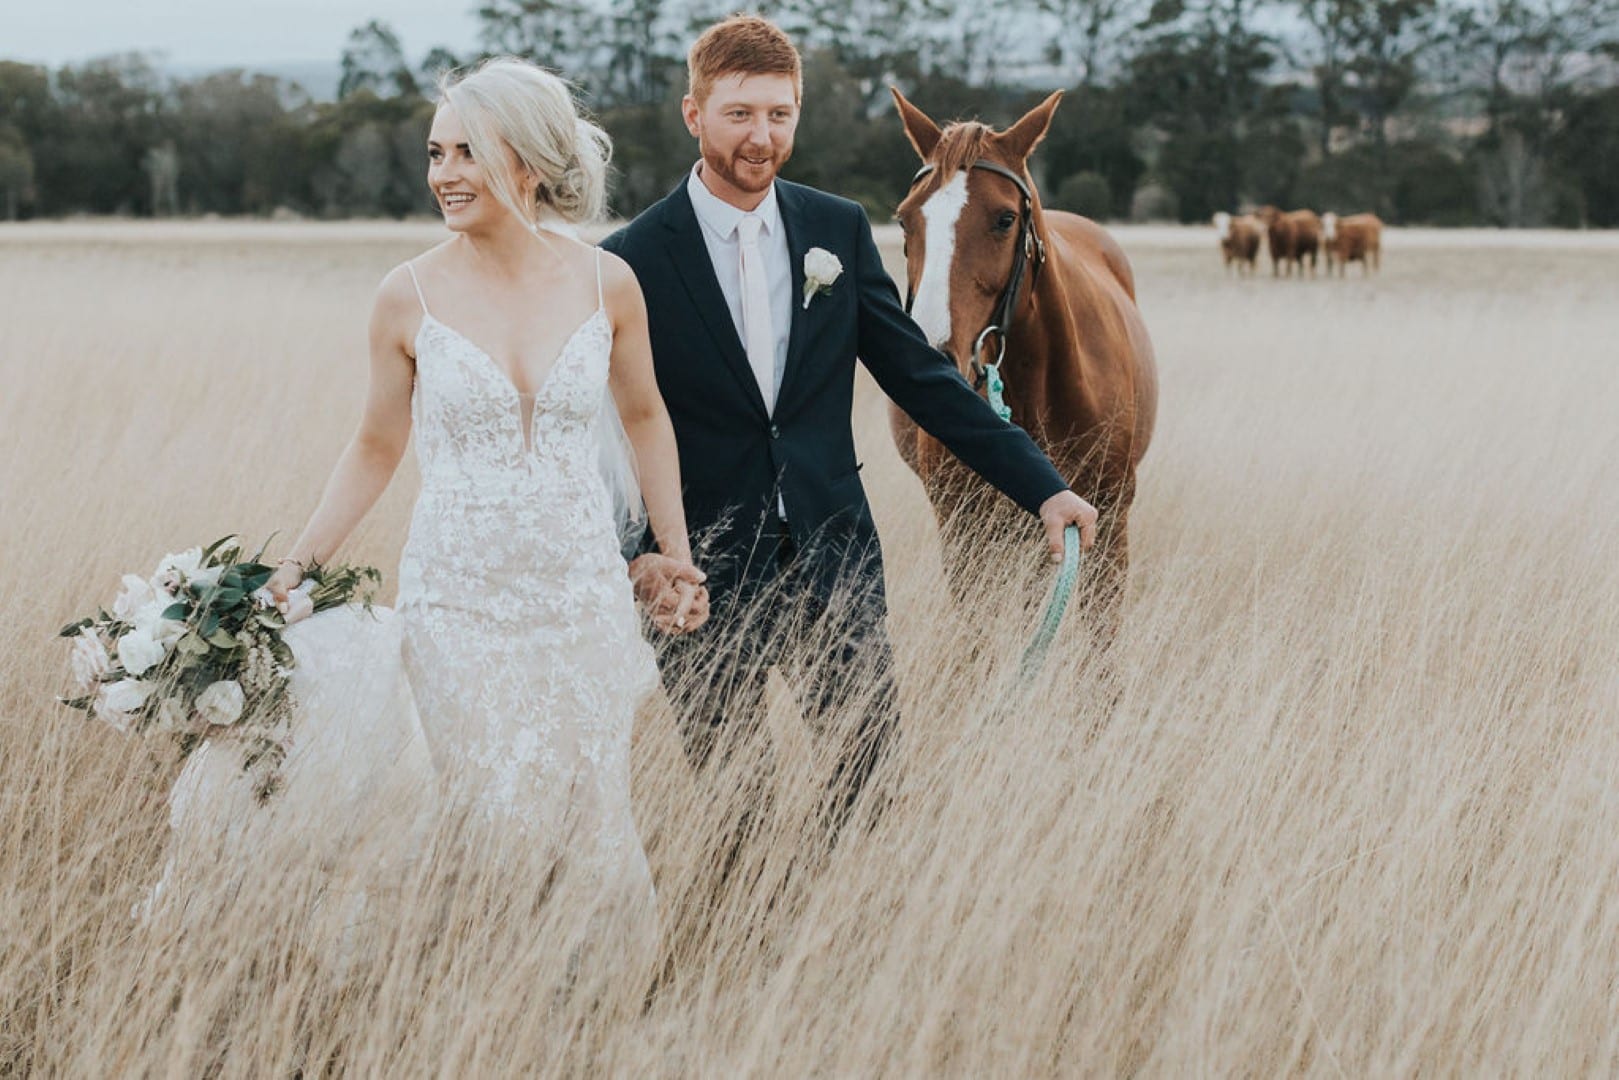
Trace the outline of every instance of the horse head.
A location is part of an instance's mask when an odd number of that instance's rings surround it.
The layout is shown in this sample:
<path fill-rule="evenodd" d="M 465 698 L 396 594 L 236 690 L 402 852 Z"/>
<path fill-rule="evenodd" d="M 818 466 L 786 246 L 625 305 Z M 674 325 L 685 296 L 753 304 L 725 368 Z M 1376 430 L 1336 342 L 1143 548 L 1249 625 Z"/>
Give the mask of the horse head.
<path fill-rule="evenodd" d="M 981 376 L 981 364 L 998 363 L 1019 306 L 1026 300 L 1045 260 L 1046 232 L 1038 195 L 1027 170 L 1027 159 L 1045 135 L 1062 94 L 1058 90 L 1008 128 L 998 132 L 977 121 L 951 123 L 943 129 L 894 88 L 893 93 L 907 135 L 923 163 L 897 213 L 905 238 L 909 310 L 932 344 L 948 354 L 969 378 Z"/>

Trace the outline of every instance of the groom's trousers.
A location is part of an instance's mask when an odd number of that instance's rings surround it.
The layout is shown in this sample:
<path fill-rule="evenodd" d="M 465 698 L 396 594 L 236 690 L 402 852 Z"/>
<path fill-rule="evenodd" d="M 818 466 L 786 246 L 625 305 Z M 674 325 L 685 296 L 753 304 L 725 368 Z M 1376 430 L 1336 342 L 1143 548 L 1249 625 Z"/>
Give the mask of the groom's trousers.
<path fill-rule="evenodd" d="M 766 685 L 771 669 L 777 670 L 792 689 L 803 717 L 819 741 L 835 755 L 824 805 L 832 829 L 839 829 L 898 737 L 899 719 L 891 651 L 880 597 L 855 585 L 828 598 L 813 586 L 784 523 L 773 521 L 763 530 L 755 555 L 770 572 L 750 575 L 756 583 L 739 596 L 718 599 L 709 622 L 695 634 L 661 638 L 658 659 L 662 681 L 675 710 L 687 759 L 700 771 L 723 762 L 741 747 L 757 748 L 763 736 Z"/>

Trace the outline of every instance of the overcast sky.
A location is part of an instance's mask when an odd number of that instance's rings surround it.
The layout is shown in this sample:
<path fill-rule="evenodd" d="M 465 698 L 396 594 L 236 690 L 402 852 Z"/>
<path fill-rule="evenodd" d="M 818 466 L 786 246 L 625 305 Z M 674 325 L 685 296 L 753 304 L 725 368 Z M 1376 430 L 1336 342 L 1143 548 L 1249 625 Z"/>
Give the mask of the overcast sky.
<path fill-rule="evenodd" d="M 0 57 L 56 65 L 123 51 L 162 52 L 173 66 L 249 66 L 291 61 L 338 60 L 350 29 L 376 17 L 394 26 L 408 55 L 416 59 L 437 44 L 457 52 L 470 51 L 476 44 L 475 0 L 139 0 L 0 0 Z"/>

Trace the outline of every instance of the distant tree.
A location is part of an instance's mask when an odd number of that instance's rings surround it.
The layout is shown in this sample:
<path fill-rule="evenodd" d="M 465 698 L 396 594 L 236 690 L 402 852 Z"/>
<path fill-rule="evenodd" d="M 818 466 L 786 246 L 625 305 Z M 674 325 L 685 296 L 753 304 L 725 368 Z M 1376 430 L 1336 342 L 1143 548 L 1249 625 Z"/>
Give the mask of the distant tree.
<path fill-rule="evenodd" d="M 1316 149 L 1322 158 L 1330 157 L 1333 151 L 1333 132 L 1335 128 L 1353 119 L 1355 114 L 1345 106 L 1345 84 L 1350 51 L 1349 41 L 1352 36 L 1352 18 L 1358 0 L 1296 0 L 1296 8 L 1305 26 L 1304 54 L 1314 79 L 1319 108 Z"/>
<path fill-rule="evenodd" d="M 51 92 L 49 72 L 47 68 L 0 59 L 0 124 L 9 125 L 25 142 L 37 139 L 44 133 L 56 108 Z"/>
<path fill-rule="evenodd" d="M 69 212 L 125 213 L 149 210 L 149 189 L 143 161 L 148 148 L 171 135 L 172 119 L 167 115 L 165 83 L 147 59 L 133 54 L 93 60 L 82 65 L 61 68 L 55 79 L 54 132 L 47 142 L 33 144 L 38 202 L 42 213 L 53 214 Z"/>
<path fill-rule="evenodd" d="M 379 20 L 372 20 L 351 31 L 341 60 L 342 74 L 338 91 L 339 97 L 346 97 L 360 90 L 369 90 L 383 97 L 416 95 L 420 92 L 416 77 L 405 58 L 398 36 L 388 24 Z"/>
<path fill-rule="evenodd" d="M 287 84 L 270 76 L 230 70 L 212 73 L 176 86 L 174 93 L 175 134 L 172 145 L 178 149 L 177 174 L 183 177 L 183 201 L 194 210 L 226 214 L 267 213 L 279 205 L 297 199 L 276 180 L 298 171 L 292 162 L 277 161 L 277 150 L 285 146 L 284 133 L 289 117 L 289 102 L 298 102 L 300 95 Z"/>
<path fill-rule="evenodd" d="M 1139 28 L 1149 11 L 1147 0 L 1035 0 L 1037 10 L 1046 16 L 1050 57 L 1066 73 L 1077 73 L 1078 86 L 1094 90 L 1112 76 L 1134 49 Z"/>
<path fill-rule="evenodd" d="M 1136 186 L 1146 169 L 1146 163 L 1136 147 L 1127 92 L 1110 88 L 1081 86 L 1068 94 L 1057 111 L 1040 154 L 1048 184 L 1060 184 L 1076 174 L 1101 176 L 1111 193 L 1108 211 L 1088 214 L 1091 216 L 1127 217 Z"/>
<path fill-rule="evenodd" d="M 1250 179 L 1260 176 L 1249 163 L 1250 141 L 1273 141 L 1287 122 L 1287 99 L 1268 80 L 1277 58 L 1273 40 L 1253 29 L 1257 0 L 1157 0 L 1149 17 L 1146 44 L 1132 60 L 1126 92 L 1133 121 L 1151 125 L 1160 134 L 1151 171 L 1173 191 L 1181 220 L 1202 222 L 1214 211 L 1238 206 Z M 1273 176 L 1258 177 L 1273 187 Z"/>
<path fill-rule="evenodd" d="M 565 0 L 487 0 L 477 11 L 480 41 L 486 53 L 518 55 L 558 71 L 580 76 L 587 70 L 583 62 L 601 40 L 602 17 L 589 4 Z"/>
<path fill-rule="evenodd" d="M 1558 166 L 1580 193 L 1584 222 L 1600 228 L 1619 228 L 1619 87 L 1609 87 L 1577 98 L 1570 103 L 1565 123 L 1553 140 L 1552 153 Z"/>
<path fill-rule="evenodd" d="M 421 85 L 425 88 L 434 86 L 443 75 L 462 66 L 463 62 L 450 50 L 442 46 L 434 46 L 424 59 L 418 70 Z"/>
<path fill-rule="evenodd" d="M 158 146 L 150 147 L 143 158 L 143 167 L 149 179 L 151 189 L 150 204 L 153 216 L 174 216 L 180 213 L 178 182 L 181 171 L 180 155 L 171 141 Z"/>
<path fill-rule="evenodd" d="M 1424 53 L 1437 44 L 1443 31 L 1437 0 L 1355 0 L 1344 5 L 1346 44 L 1349 50 L 1345 96 L 1359 115 L 1375 146 L 1384 151 L 1390 140 L 1390 122 L 1418 84 L 1419 62 Z"/>
<path fill-rule="evenodd" d="M 0 124 L 0 198 L 3 202 L 6 220 L 16 221 L 22 204 L 33 199 L 34 165 L 32 156 L 20 133 L 8 124 Z"/>

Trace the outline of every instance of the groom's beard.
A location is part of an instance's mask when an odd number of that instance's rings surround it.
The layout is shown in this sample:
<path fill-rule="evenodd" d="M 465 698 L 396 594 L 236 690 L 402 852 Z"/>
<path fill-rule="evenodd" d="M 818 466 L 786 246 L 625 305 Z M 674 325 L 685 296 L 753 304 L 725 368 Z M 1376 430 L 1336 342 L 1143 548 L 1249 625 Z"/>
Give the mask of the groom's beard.
<path fill-rule="evenodd" d="M 769 150 L 770 160 L 765 166 L 754 166 L 740 159 L 744 157 L 756 157 L 763 156 L 748 148 L 739 148 L 731 157 L 724 156 L 703 142 L 700 150 L 705 169 L 711 169 L 720 177 L 736 189 L 754 194 L 766 191 L 773 183 L 780 169 L 790 158 L 792 151 L 791 146 L 777 154 L 773 147 Z"/>

